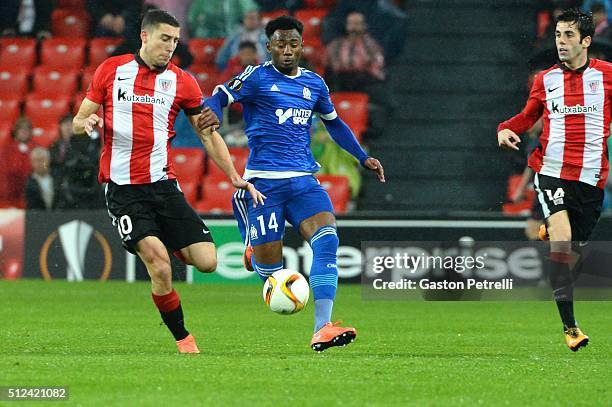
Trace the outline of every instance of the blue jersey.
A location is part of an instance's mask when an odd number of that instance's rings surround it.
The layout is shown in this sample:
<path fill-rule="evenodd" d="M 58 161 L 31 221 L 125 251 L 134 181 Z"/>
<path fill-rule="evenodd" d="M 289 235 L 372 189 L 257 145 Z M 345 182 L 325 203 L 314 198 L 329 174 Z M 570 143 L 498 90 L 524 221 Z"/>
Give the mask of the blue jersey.
<path fill-rule="evenodd" d="M 247 165 L 247 170 L 264 171 L 285 171 L 314 173 L 320 168 L 314 159 L 310 147 L 310 130 L 313 112 L 319 113 L 324 119 L 331 120 L 337 116 L 329 94 L 329 90 L 323 79 L 315 73 L 299 67 L 296 76 L 288 76 L 281 73 L 269 62 L 260 65 L 247 67 L 243 73 L 219 88 L 228 95 L 229 103 L 240 102 L 243 106 L 243 114 L 246 125 L 245 132 L 248 138 L 250 153 Z"/>

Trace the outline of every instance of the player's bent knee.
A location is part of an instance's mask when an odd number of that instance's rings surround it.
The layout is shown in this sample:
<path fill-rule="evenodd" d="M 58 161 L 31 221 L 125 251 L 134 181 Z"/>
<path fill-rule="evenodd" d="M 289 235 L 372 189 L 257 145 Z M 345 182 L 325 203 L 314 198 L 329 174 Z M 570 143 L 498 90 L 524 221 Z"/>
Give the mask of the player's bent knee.
<path fill-rule="evenodd" d="M 200 272 L 207 273 L 211 273 L 215 271 L 217 267 L 217 263 L 216 250 L 213 243 L 207 242 L 199 242 L 191 245 L 181 251 L 191 264 L 193 264 Z"/>

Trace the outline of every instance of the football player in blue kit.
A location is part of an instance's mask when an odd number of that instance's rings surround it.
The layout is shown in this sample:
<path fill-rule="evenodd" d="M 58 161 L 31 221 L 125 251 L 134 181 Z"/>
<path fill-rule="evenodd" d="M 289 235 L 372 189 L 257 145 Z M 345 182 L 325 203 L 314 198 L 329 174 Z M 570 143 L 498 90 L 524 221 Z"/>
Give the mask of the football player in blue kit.
<path fill-rule="evenodd" d="M 331 101 L 328 87 L 319 75 L 298 66 L 303 48 L 302 36 L 303 24 L 292 17 L 282 16 L 267 23 L 268 50 L 273 59 L 258 66 L 249 66 L 239 76 L 216 88 L 214 95 L 205 102 L 220 118 L 224 107 L 237 101 L 242 104 L 250 153 L 244 176 L 266 197 L 265 204 L 254 207 L 251 197 L 246 191 L 237 191 L 234 196 L 233 205 L 240 230 L 247 246 L 245 254 L 245 268 L 256 271 L 264 281 L 275 271 L 283 269 L 282 242 L 286 219 L 309 242 L 313 252 L 313 258 L 309 281 L 314 295 L 315 323 L 311 346 L 317 352 L 333 346 L 341 346 L 352 342 L 356 336 L 356 329 L 330 322 L 337 287 L 338 273 L 336 262 L 339 243 L 333 206 L 327 193 L 313 175 L 321 168 L 314 160 L 310 147 L 310 129 L 313 112 L 317 112 L 334 141 L 358 160 L 364 168 L 375 171 L 381 183 L 385 181 L 383 167 L 377 159 L 368 156 L 359 144 L 351 130 L 338 116 Z M 202 121 L 200 125 L 204 128 L 212 124 Z"/>

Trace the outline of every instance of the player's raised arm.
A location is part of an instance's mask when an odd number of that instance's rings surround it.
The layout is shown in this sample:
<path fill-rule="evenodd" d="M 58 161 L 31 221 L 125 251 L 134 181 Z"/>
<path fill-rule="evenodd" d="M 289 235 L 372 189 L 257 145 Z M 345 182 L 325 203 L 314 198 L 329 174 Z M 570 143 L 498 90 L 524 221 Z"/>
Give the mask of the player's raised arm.
<path fill-rule="evenodd" d="M 228 148 L 220 134 L 214 130 L 214 125 L 203 130 L 198 129 L 201 116 L 214 114 L 206 107 L 201 114 L 187 116 L 196 131 L 205 148 L 207 153 L 215 163 L 226 175 L 231 181 L 234 187 L 247 190 L 251 195 L 253 199 L 253 206 L 256 207 L 259 203 L 263 205 L 266 197 L 257 190 L 253 185 L 242 178 L 238 173 L 232 161 Z"/>
<path fill-rule="evenodd" d="M 82 102 L 77 114 L 73 120 L 73 130 L 75 134 L 80 134 L 87 133 L 89 136 L 97 125 L 100 129 L 103 125 L 103 120 L 96 114 L 100 108 L 100 104 L 94 102 L 86 98 Z"/>

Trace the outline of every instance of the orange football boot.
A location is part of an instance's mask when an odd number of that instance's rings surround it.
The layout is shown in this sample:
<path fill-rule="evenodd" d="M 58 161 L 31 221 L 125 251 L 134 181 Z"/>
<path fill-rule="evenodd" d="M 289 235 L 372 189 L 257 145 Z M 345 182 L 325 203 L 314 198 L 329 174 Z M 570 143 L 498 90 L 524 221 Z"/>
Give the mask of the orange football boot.
<path fill-rule="evenodd" d="M 544 225 L 543 223 L 540 227 L 538 234 L 538 236 L 539 240 L 544 241 L 548 241 L 549 239 L 549 237 L 545 223 Z"/>
<path fill-rule="evenodd" d="M 254 268 L 251 260 L 254 253 L 254 248 L 250 245 L 248 245 L 245 250 L 245 251 L 243 255 L 243 262 L 245 269 L 253 273 L 254 269 Z"/>
<path fill-rule="evenodd" d="M 193 335 L 189 334 L 188 336 L 181 340 L 176 341 L 177 346 L 180 354 L 199 354 L 200 352 L 198 348 Z"/>
<path fill-rule="evenodd" d="M 581 347 L 585 347 L 589 341 L 589 337 L 584 334 L 578 327 L 573 327 L 565 329 L 565 341 L 570 350 L 574 352 L 578 351 Z"/>
<path fill-rule="evenodd" d="M 345 346 L 355 340 L 357 333 L 356 329 L 351 327 L 340 327 L 342 320 L 334 323 L 328 322 L 313 335 L 310 345 L 313 350 L 317 352 L 321 352 L 328 348 L 335 346 Z"/>

